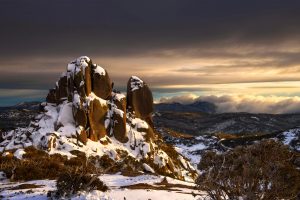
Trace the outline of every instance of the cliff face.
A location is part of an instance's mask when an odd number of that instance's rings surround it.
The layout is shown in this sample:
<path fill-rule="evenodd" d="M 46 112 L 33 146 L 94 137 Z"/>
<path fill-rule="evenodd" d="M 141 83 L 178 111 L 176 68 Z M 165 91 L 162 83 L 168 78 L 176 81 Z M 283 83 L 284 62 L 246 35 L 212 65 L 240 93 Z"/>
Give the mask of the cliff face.
<path fill-rule="evenodd" d="M 44 111 L 38 115 L 28 128 L 15 130 L 4 135 L 3 140 L 0 144 L 0 151 L 10 151 L 31 146 L 46 150 L 49 154 L 58 153 L 72 157 L 72 152 L 75 150 L 84 152 L 88 156 L 109 156 L 113 161 L 118 162 L 128 157 L 136 161 L 136 170 L 142 170 L 170 176 L 181 179 L 195 179 L 196 172 L 186 159 L 176 152 L 174 148 L 165 144 L 162 140 L 160 135 L 155 132 L 152 119 L 153 105 L 153 99 L 151 91 L 147 84 L 139 78 L 135 76 L 130 77 L 127 86 L 127 96 L 113 91 L 113 87 L 108 72 L 100 66 L 93 64 L 90 58 L 83 56 L 68 64 L 66 72 L 62 74 L 54 89 L 50 89 L 43 107 Z"/>

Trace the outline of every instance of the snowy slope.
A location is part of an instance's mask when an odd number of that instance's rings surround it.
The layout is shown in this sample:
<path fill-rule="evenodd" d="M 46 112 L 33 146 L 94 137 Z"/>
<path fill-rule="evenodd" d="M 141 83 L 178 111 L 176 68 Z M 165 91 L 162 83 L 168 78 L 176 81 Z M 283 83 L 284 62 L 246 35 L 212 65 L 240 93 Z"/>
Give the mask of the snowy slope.
<path fill-rule="evenodd" d="M 89 193 L 82 192 L 72 198 L 72 199 L 107 200 L 149 200 L 147 199 L 156 200 L 168 199 L 173 200 L 189 200 L 204 199 L 205 193 L 193 188 L 194 184 L 170 178 L 167 178 L 167 183 L 171 185 L 168 189 L 164 189 L 160 184 L 164 177 L 151 175 L 143 175 L 135 177 L 128 177 L 117 174 L 111 175 L 104 175 L 99 178 L 111 189 L 106 192 L 97 191 L 87 192 Z M 19 182 L 13 183 L 6 181 L 0 181 L 0 194 L 3 199 L 10 199 L 19 200 L 24 199 L 47 200 L 47 192 L 55 190 L 55 180 L 37 180 L 35 181 Z M 148 189 L 132 189 L 126 188 L 137 184 L 148 184 L 158 188 L 156 189 L 151 187 Z M 32 184 L 40 188 L 17 189 L 17 187 L 25 184 Z"/>

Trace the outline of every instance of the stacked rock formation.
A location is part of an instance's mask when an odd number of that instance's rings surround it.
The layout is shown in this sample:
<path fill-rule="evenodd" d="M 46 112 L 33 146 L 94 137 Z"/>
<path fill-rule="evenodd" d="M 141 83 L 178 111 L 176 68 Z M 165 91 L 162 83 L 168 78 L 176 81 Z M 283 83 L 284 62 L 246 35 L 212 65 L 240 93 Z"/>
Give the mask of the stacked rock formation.
<path fill-rule="evenodd" d="M 83 56 L 68 64 L 66 72 L 62 74 L 55 87 L 49 91 L 46 101 L 41 104 L 43 111 L 36 116 L 31 122 L 27 128 L 21 128 L 2 134 L 0 140 L 0 153 L 2 154 L 20 149 L 25 152 L 27 147 L 32 147 L 43 150 L 51 154 L 61 154 L 70 157 L 74 157 L 78 151 L 84 153 L 87 157 L 102 158 L 110 163 L 117 163 L 118 171 L 145 171 L 173 177 L 183 180 L 188 180 L 195 179 L 197 174 L 186 158 L 181 155 L 171 146 L 164 143 L 160 135 L 155 134 L 152 120 L 153 104 L 153 99 L 151 91 L 145 82 L 133 75 L 129 80 L 127 86 L 127 96 L 114 91 L 110 78 L 106 70 L 92 62 L 90 58 Z"/>
<path fill-rule="evenodd" d="M 127 87 L 127 97 L 121 94 L 113 92 L 112 83 L 106 70 L 95 64 L 93 64 L 91 58 L 83 56 L 68 64 L 67 72 L 62 74 L 54 89 L 49 90 L 46 100 L 49 103 L 53 103 L 60 104 L 65 101 L 72 102 L 72 107 L 73 115 L 77 128 L 77 135 L 81 142 L 86 143 L 87 139 L 94 141 L 98 141 L 106 136 L 113 136 L 122 143 L 128 142 L 126 127 L 126 116 L 128 112 L 134 116 L 147 122 L 149 126 L 146 131 L 148 140 L 154 137 L 152 117 L 153 107 L 153 99 L 151 91 L 145 82 L 135 76 L 133 76 L 129 79 Z"/>

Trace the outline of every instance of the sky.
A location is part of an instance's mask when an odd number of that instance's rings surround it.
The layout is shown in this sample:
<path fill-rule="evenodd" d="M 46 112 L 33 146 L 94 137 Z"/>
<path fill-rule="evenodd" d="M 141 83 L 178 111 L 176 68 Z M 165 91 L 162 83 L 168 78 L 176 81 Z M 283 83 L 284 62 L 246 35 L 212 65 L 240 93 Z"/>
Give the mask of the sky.
<path fill-rule="evenodd" d="M 116 87 L 123 91 L 130 76 L 136 75 L 145 80 L 152 89 L 156 102 L 178 101 L 188 99 L 184 103 L 195 100 L 220 98 L 229 96 L 234 104 L 252 99 L 260 99 L 263 104 L 268 104 L 268 109 L 256 109 L 252 112 L 274 112 L 274 101 L 279 111 L 275 113 L 283 112 L 283 101 L 288 101 L 296 107 L 287 112 L 298 111 L 300 91 L 300 1 L 284 0 L 180 0 L 147 1 L 133 0 L 87 1 L 69 0 L 34 1 L 0 0 L 0 106 L 16 104 L 21 101 L 42 100 L 66 67 L 67 63 L 82 55 L 89 56 L 93 61 L 107 70 Z M 243 106 L 238 105 L 239 109 L 228 109 L 224 111 L 244 111 Z"/>

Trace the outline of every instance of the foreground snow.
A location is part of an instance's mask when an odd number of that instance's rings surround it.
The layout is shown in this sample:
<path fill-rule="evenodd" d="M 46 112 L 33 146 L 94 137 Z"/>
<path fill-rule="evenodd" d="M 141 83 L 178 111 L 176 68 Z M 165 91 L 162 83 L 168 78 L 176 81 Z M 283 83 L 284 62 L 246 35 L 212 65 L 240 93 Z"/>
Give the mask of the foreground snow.
<path fill-rule="evenodd" d="M 129 177 L 118 174 L 109 175 L 107 174 L 100 177 L 100 179 L 106 183 L 110 189 L 108 192 L 94 191 L 88 193 L 82 192 L 71 199 L 82 200 L 86 199 L 93 200 L 125 200 L 149 200 L 147 199 L 156 200 L 168 199 L 177 200 L 188 200 L 203 199 L 205 194 L 204 192 L 200 192 L 194 189 L 193 190 L 194 184 L 174 179 L 168 177 L 167 180 L 169 184 L 177 184 L 165 190 L 157 184 L 161 182 L 164 177 L 163 176 L 145 175 L 134 177 Z M 47 199 L 47 192 L 55 189 L 55 180 L 41 180 L 22 182 L 9 182 L 8 180 L 0 181 L 0 198 L 3 199 L 14 199 L 13 200 L 30 199 L 40 200 Z M 126 188 L 137 184 L 147 184 L 151 186 L 151 189 L 144 188 L 142 189 L 130 189 Z M 15 188 L 23 184 L 33 184 L 40 187 L 38 188 L 19 189 Z"/>

